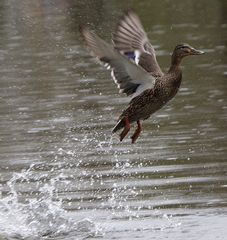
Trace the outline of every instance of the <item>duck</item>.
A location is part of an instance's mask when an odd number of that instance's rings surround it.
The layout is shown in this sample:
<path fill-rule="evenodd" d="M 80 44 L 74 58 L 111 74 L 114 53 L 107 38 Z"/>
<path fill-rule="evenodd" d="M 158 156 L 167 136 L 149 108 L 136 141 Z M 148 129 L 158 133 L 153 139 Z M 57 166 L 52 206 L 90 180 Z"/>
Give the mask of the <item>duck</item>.
<path fill-rule="evenodd" d="M 183 58 L 189 56 L 205 54 L 204 52 L 196 49 L 185 43 L 176 45 L 171 56 L 170 66 L 166 74 L 162 71 L 157 61 L 155 49 L 150 42 L 138 16 L 133 10 L 127 10 L 120 18 L 112 35 L 112 44 L 108 43 L 102 39 L 95 33 L 85 26 L 80 26 L 80 32 L 86 44 L 90 51 L 99 61 L 105 67 L 111 71 L 112 78 L 119 89 L 119 93 L 124 93 L 131 98 L 126 109 L 122 111 L 115 126 L 112 131 L 113 134 L 122 129 L 120 136 L 120 142 L 124 139 L 130 130 L 132 124 L 136 123 L 137 125 L 135 130 L 131 137 L 131 143 L 135 143 L 139 136 L 142 130 L 141 121 L 148 119 L 154 113 L 160 109 L 170 101 L 177 93 L 182 81 L 182 70 L 180 66 Z"/>

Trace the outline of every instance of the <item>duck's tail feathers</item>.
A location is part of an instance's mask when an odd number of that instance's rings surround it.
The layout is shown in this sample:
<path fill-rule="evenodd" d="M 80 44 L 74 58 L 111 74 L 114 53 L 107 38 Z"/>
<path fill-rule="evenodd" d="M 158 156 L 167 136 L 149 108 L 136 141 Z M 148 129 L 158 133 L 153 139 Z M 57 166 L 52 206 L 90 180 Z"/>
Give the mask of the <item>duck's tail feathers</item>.
<path fill-rule="evenodd" d="M 119 130 L 124 127 L 125 124 L 124 123 L 123 119 L 120 119 L 113 129 L 112 132 L 113 134 Z"/>

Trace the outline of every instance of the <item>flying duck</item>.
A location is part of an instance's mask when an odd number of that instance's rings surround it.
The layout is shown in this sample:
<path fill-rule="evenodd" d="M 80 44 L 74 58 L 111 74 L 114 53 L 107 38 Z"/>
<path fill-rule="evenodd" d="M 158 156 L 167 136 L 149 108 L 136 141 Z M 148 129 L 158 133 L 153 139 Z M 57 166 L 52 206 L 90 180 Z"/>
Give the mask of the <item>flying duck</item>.
<path fill-rule="evenodd" d="M 139 18 L 134 11 L 129 10 L 121 17 L 115 30 L 112 35 L 112 40 L 113 44 L 109 44 L 87 28 L 85 27 L 80 27 L 80 31 L 87 45 L 91 51 L 105 67 L 111 71 L 111 75 L 118 88 L 120 89 L 120 93 L 124 93 L 131 98 L 129 105 L 122 113 L 119 118 L 117 123 L 111 132 L 114 133 L 123 128 L 120 134 L 120 141 L 123 140 L 129 131 L 132 123 L 136 122 L 137 127 L 131 138 L 132 143 L 135 143 L 141 132 L 141 121 L 148 118 L 155 112 L 164 106 L 170 100 L 175 96 L 180 86 L 182 78 L 182 71 L 180 67 L 180 63 L 184 57 L 194 55 L 200 55 L 205 52 L 196 49 L 187 44 L 178 44 L 174 49 L 171 58 L 171 62 L 169 70 L 165 73 L 163 73 L 157 61 L 154 48 L 149 41 Z"/>

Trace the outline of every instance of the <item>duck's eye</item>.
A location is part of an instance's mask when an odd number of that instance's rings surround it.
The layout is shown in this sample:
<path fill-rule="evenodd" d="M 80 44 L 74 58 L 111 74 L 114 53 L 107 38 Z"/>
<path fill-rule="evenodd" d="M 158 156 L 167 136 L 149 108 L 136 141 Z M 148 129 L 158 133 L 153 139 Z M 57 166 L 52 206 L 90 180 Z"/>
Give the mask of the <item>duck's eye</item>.
<path fill-rule="evenodd" d="M 182 48 L 183 51 L 188 53 L 189 51 L 190 53 L 190 49 L 188 47 L 184 46 Z"/>

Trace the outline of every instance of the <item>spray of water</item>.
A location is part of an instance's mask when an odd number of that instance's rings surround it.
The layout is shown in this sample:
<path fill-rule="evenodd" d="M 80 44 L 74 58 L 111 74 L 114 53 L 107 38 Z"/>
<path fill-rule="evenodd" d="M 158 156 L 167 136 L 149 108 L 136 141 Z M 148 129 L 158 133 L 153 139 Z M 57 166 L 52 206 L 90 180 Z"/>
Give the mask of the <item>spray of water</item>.
<path fill-rule="evenodd" d="M 18 182 L 29 182 L 33 173 L 32 169 L 34 166 L 33 164 L 28 170 L 13 174 L 12 178 L 5 184 L 8 190 L 5 196 L 1 192 L 0 205 L 0 236 L 7 238 L 7 240 L 10 235 L 10 239 L 39 239 L 47 237 L 53 239 L 57 237 L 71 234 L 78 237 L 78 239 L 84 239 L 85 237 L 100 234 L 99 230 L 91 220 L 87 219 L 83 219 L 80 221 L 74 221 L 68 215 L 66 210 L 63 209 L 62 202 L 60 199 L 57 200 L 55 184 L 59 181 L 60 176 L 53 178 L 47 183 L 38 188 L 39 193 L 37 197 L 32 197 L 22 200 L 19 192 L 16 188 Z"/>
<path fill-rule="evenodd" d="M 129 205 L 130 200 L 138 195 L 138 190 L 132 185 L 126 185 L 125 182 L 130 175 L 130 169 L 132 166 L 128 158 L 121 158 L 131 150 L 127 148 L 118 149 L 114 147 L 112 138 L 106 137 L 103 141 L 99 141 L 97 136 L 90 136 L 85 134 L 83 139 L 66 139 L 66 147 L 62 146 L 56 146 L 56 151 L 53 160 L 53 169 L 46 168 L 49 171 L 37 171 L 39 165 L 32 165 L 26 170 L 13 173 L 9 180 L 2 187 L 0 198 L 0 236 L 9 239 L 24 239 L 28 240 L 49 239 L 85 239 L 89 237 L 101 237 L 113 228 L 111 223 L 112 219 L 123 219 L 127 218 L 131 220 L 139 219 L 141 214 L 140 207 L 136 209 Z M 91 190 L 90 198 L 94 197 L 94 201 L 99 201 L 98 207 L 102 207 L 105 211 L 101 211 L 105 221 L 97 221 L 96 208 L 92 209 L 95 217 L 90 219 L 90 215 L 83 215 L 83 209 L 86 213 L 86 203 L 89 207 L 90 202 L 83 202 L 83 197 L 81 202 L 82 206 L 78 206 L 76 211 L 71 212 L 64 209 L 65 206 L 61 196 L 70 201 L 68 207 L 71 203 L 69 191 L 74 191 L 74 187 L 83 190 L 87 186 L 94 190 L 94 196 Z M 90 154 L 95 152 L 89 160 L 98 162 L 103 157 L 105 162 L 107 157 L 111 161 L 109 168 L 110 176 L 106 180 L 102 178 L 102 173 L 92 168 L 86 168 Z M 95 194 L 96 186 L 105 187 L 105 183 L 108 190 L 107 194 L 102 198 L 97 199 Z M 111 174 L 114 178 L 115 174 L 118 176 L 118 182 L 111 181 Z M 63 190 L 59 191 L 59 185 Z M 27 191 L 31 195 L 25 195 Z M 45 167 L 44 163 L 41 167 Z"/>

